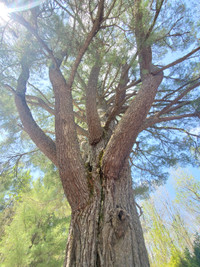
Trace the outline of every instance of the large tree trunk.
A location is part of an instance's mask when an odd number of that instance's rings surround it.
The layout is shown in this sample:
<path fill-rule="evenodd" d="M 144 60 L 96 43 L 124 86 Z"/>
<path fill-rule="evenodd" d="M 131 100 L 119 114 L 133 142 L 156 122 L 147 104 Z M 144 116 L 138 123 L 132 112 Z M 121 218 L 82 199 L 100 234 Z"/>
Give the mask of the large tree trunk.
<path fill-rule="evenodd" d="M 88 184 L 90 188 L 90 203 L 84 208 L 80 210 L 72 211 L 72 217 L 64 266 L 67 267 L 77 266 L 84 267 L 94 266 L 111 267 L 129 267 L 139 266 L 144 267 L 149 266 L 147 253 L 144 242 L 142 230 L 137 212 L 133 194 L 131 176 L 128 161 L 126 161 L 121 171 L 118 179 L 114 180 L 103 177 L 100 165 L 101 161 L 102 153 L 100 153 L 97 161 L 93 160 L 93 164 L 87 164 L 88 172 Z"/>

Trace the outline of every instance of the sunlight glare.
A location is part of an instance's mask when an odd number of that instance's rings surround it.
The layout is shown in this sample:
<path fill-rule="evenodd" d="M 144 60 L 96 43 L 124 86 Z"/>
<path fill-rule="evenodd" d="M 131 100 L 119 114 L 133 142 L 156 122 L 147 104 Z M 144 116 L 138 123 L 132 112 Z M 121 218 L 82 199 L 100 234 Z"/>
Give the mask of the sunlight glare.
<path fill-rule="evenodd" d="M 19 0 L 18 1 L 14 1 L 16 2 L 10 6 L 11 10 L 11 12 L 19 12 L 23 11 L 28 10 L 35 7 L 40 5 L 47 0 L 29 0 L 25 1 Z"/>
<path fill-rule="evenodd" d="M 10 9 L 6 7 L 3 3 L 0 3 L 0 21 L 5 22 L 9 20 L 9 15 Z"/>
<path fill-rule="evenodd" d="M 0 4 L 0 22 L 6 22 L 8 21 L 10 17 L 9 14 L 16 12 L 20 12 L 28 10 L 40 5 L 46 1 L 47 0 L 29 0 L 24 3 L 25 2 L 21 0 L 17 0 L 19 1 L 15 1 L 12 5 L 11 4 L 8 8 L 5 4 L 1 3 Z"/>

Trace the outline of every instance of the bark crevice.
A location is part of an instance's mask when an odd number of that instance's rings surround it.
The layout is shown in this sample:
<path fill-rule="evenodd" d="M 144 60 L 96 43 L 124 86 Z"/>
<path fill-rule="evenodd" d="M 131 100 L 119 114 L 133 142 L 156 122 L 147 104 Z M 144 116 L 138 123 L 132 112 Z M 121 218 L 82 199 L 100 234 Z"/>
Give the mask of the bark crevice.
<path fill-rule="evenodd" d="M 72 221 L 68 244 L 67 259 L 64 266 L 67 267 L 86 267 L 90 266 L 99 267 L 130 267 L 149 267 L 147 252 L 144 243 L 141 227 L 134 200 L 133 193 L 131 186 L 131 182 L 130 169 L 127 160 L 120 174 L 120 179 L 114 181 L 117 185 L 113 184 L 112 180 L 108 180 L 103 174 L 100 168 L 96 165 L 96 169 L 93 167 L 93 173 L 94 181 L 99 183 L 98 186 L 94 186 L 94 194 L 91 199 L 91 202 L 88 206 L 72 215 Z M 101 158 L 100 155 L 96 162 Z M 72 252 L 74 255 L 70 255 Z"/>

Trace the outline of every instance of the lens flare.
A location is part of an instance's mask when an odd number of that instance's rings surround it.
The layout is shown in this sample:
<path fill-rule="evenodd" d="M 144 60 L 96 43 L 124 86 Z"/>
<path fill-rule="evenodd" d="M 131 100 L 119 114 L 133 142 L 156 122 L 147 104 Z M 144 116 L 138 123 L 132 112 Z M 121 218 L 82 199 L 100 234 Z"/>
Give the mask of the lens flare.
<path fill-rule="evenodd" d="M 0 21 L 8 21 L 9 19 L 9 8 L 8 8 L 2 3 L 0 3 Z"/>
<path fill-rule="evenodd" d="M 13 1 L 13 3 L 9 5 L 6 6 L 4 3 L 0 3 L 0 21 L 3 22 L 7 22 L 9 19 L 9 14 L 16 12 L 20 12 L 25 11 L 40 5 L 47 0 L 15 0 L 17 1 Z"/>
<path fill-rule="evenodd" d="M 9 5 L 9 11 L 10 13 L 24 11 L 35 7 L 40 5 L 44 2 L 46 1 L 44 0 L 15 0 L 13 4 Z"/>

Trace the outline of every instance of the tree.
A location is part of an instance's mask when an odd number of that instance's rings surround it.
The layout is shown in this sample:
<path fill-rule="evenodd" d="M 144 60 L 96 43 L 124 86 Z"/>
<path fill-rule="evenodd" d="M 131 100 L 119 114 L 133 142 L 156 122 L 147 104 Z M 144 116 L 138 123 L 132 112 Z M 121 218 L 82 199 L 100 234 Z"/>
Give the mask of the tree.
<path fill-rule="evenodd" d="M 177 264 L 173 265 L 176 267 L 182 267 L 180 266 L 187 267 L 198 267 L 200 263 L 200 238 L 199 234 L 196 233 L 193 245 L 193 253 L 189 253 L 191 252 L 186 248 L 184 253 Z"/>
<path fill-rule="evenodd" d="M 177 207 L 177 203 L 173 204 L 169 199 L 165 190 L 162 191 L 155 194 L 149 199 L 142 201 L 143 216 L 142 217 L 142 225 L 144 232 L 145 239 L 150 258 L 151 266 L 178 266 L 175 264 L 179 264 L 185 248 L 189 251 L 193 252 L 193 246 L 192 241 L 195 230 L 196 230 L 194 224 L 188 225 L 184 219 L 183 212 L 180 207 Z M 161 199 L 160 195 L 165 195 L 165 197 Z"/>
<path fill-rule="evenodd" d="M 159 210 L 156 206 L 157 199 L 148 199 L 142 203 L 144 214 L 142 218 L 142 224 L 144 232 L 146 243 L 150 258 L 151 266 L 160 266 L 158 267 L 166 266 L 170 259 L 173 254 L 179 254 L 180 249 L 175 243 L 172 233 L 173 233 L 167 223 L 166 217 L 161 215 Z M 166 211 L 165 214 L 166 216 Z"/>
<path fill-rule="evenodd" d="M 197 88 L 200 85 L 197 56 L 200 49 L 192 21 L 183 3 L 179 1 L 172 3 L 163 0 L 149 1 L 142 0 L 130 1 L 107 0 L 89 1 L 56 0 L 43 2 L 40 6 L 33 5 L 11 6 L 11 21 L 5 23 L 1 28 L 1 70 L 2 110 L 8 109 L 14 95 L 15 105 L 21 121 L 11 107 L 11 113 L 2 113 L 4 124 L 9 125 L 4 133 L 8 134 L 16 120 L 18 125 L 15 134 L 19 137 L 20 131 L 24 131 L 43 154 L 58 168 L 64 191 L 72 211 L 72 217 L 65 262 L 64 266 L 149 266 L 148 258 L 133 193 L 130 164 L 130 154 L 133 167 L 141 171 L 145 178 L 139 182 L 143 188 L 150 182 L 150 177 L 155 176 L 151 181 L 158 184 L 164 180 L 161 171 L 163 166 L 171 166 L 179 160 L 185 163 L 193 160 L 188 154 L 190 147 L 196 148 L 197 135 L 191 132 L 200 116 Z M 179 49 L 185 54 L 168 64 L 163 64 L 161 57 Z M 194 158 L 198 152 L 197 148 L 193 154 Z M 10 1 L 3 1 L 9 6 Z"/>
<path fill-rule="evenodd" d="M 193 224 L 194 226 L 196 223 L 197 229 L 197 231 L 199 231 L 200 217 L 200 211 L 199 213 L 200 206 L 200 181 L 194 178 L 191 174 L 178 171 L 174 173 L 176 183 L 175 186 L 177 192 L 176 197 L 176 201 L 180 206 L 184 207 L 186 212 L 187 212 L 189 218 L 188 218 Z"/>
<path fill-rule="evenodd" d="M 70 220 L 70 209 L 66 202 L 62 188 L 62 186 L 58 179 L 59 178 L 54 171 L 50 168 L 43 178 L 31 179 L 29 173 L 25 173 L 21 170 L 18 174 L 19 182 L 21 179 L 21 191 L 18 186 L 14 187 L 12 182 L 12 190 L 15 194 L 9 194 L 9 199 L 4 200 L 7 204 L 1 212 L 0 215 L 1 222 L 0 257 L 0 262 L 1 266 L 47 266 L 61 266 L 64 259 L 64 252 L 66 245 L 65 239 L 68 231 Z M 5 220 L 9 214 L 9 220 Z M 8 205 L 12 202 L 12 206 Z"/>
<path fill-rule="evenodd" d="M 173 172 L 173 176 L 175 184 L 174 188 L 175 192 L 174 200 L 172 200 L 166 187 L 160 188 L 147 199 L 140 201 L 140 205 L 142 205 L 143 213 L 141 219 L 146 244 L 149 254 L 151 266 L 194 266 L 198 266 L 199 244 L 199 223 L 196 217 L 199 206 L 196 199 L 191 196 L 198 196 L 198 179 L 180 170 Z"/>

